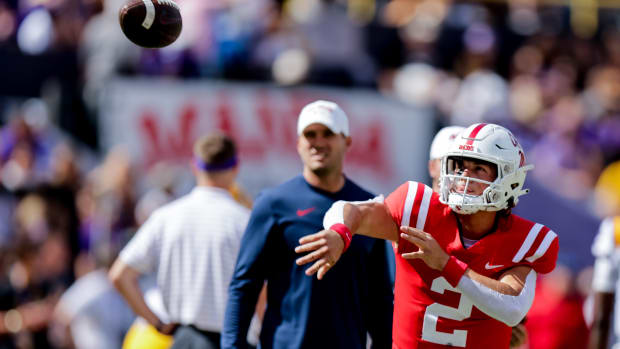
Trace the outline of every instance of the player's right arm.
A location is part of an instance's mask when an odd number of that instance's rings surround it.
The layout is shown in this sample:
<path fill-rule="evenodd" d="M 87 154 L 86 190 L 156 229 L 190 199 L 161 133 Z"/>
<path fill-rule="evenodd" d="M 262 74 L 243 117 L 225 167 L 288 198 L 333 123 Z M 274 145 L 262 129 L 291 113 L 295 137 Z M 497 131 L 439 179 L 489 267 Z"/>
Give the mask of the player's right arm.
<path fill-rule="evenodd" d="M 334 203 L 330 209 L 326 214 L 326 218 L 324 222 L 324 227 L 330 227 L 341 222 L 338 216 L 330 220 L 329 219 L 332 214 L 337 215 L 342 211 L 342 223 L 350 229 L 352 233 L 397 242 L 399 235 L 399 230 L 398 226 L 393 220 L 389 212 L 387 205 L 381 199 L 377 200 L 372 200 L 361 202 L 345 202 L 341 201 Z"/>
<path fill-rule="evenodd" d="M 589 349 L 602 349 L 607 348 L 607 344 L 612 321 L 612 311 L 614 307 L 615 290 L 615 286 L 617 282 L 618 270 L 617 259 L 614 258 L 617 242 L 620 241 L 620 218 L 616 217 L 615 219 L 606 219 L 601 225 L 592 247 L 592 252 L 595 258 L 594 272 L 592 284 L 592 288 L 594 292 L 594 297 L 593 322 L 589 342 Z"/>
<path fill-rule="evenodd" d="M 408 187 L 407 183 L 400 187 L 388 197 L 387 202 L 381 197 L 361 202 L 349 202 L 339 201 L 333 204 L 324 217 L 324 230 L 317 233 L 305 236 L 300 239 L 300 245 L 294 250 L 298 253 L 310 252 L 297 260 L 296 264 L 302 265 L 313 262 L 315 263 L 305 271 L 308 276 L 317 273 L 317 279 L 322 279 L 325 274 L 339 259 L 345 249 L 346 240 L 350 241 L 355 233 L 375 238 L 398 242 L 399 236 L 399 226 L 395 221 L 399 220 L 394 214 L 393 206 L 399 206 L 392 203 L 402 201 L 406 198 Z M 336 232 L 338 225 L 344 228 L 345 232 Z"/>
<path fill-rule="evenodd" d="M 246 340 L 250 323 L 256 307 L 259 295 L 264 283 L 269 266 L 269 255 L 277 255 L 278 251 L 270 251 L 269 236 L 276 223 L 271 206 L 271 200 L 268 195 L 260 195 L 256 201 L 249 220 L 248 225 L 242 238 L 234 273 L 228 291 L 228 298 L 223 328 L 221 335 L 221 344 L 223 349 L 230 348 L 246 348 L 248 344 Z"/>

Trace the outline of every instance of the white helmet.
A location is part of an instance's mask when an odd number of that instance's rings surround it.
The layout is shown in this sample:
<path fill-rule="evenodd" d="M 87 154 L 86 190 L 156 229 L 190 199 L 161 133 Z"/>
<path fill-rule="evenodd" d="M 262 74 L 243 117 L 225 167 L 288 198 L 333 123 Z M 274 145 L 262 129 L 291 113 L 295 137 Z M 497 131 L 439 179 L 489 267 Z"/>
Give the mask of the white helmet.
<path fill-rule="evenodd" d="M 429 160 L 441 159 L 445 153 L 445 152 L 449 150 L 452 142 L 456 140 L 458 135 L 466 128 L 459 126 L 447 126 L 439 130 L 433 139 L 430 149 L 429 154 Z"/>
<path fill-rule="evenodd" d="M 525 181 L 527 171 L 533 169 L 534 165 L 525 165 L 525 156 L 522 148 L 510 131 L 499 125 L 480 123 L 466 128 L 454 141 L 449 150 L 442 158 L 442 168 L 440 176 L 440 202 L 449 205 L 451 209 L 460 214 L 472 214 L 479 211 L 497 211 L 513 207 L 517 204 L 520 196 L 528 193 L 530 191 L 522 189 Z M 455 171 L 455 159 L 464 157 L 482 160 L 497 166 L 497 178 L 492 182 L 465 176 Z M 472 181 L 489 185 L 481 195 L 467 195 L 467 188 Z M 454 190 L 458 181 L 465 181 L 465 189 L 462 194 Z"/>

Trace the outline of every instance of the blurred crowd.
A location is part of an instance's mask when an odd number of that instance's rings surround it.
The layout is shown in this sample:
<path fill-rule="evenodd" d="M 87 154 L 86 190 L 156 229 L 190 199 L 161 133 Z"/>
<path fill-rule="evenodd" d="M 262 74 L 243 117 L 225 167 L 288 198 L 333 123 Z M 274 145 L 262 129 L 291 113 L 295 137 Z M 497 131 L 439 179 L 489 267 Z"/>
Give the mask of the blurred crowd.
<path fill-rule="evenodd" d="M 89 310 L 90 314 L 99 316 L 97 321 L 110 326 L 108 333 L 119 345 L 134 316 L 116 292 L 110 297 L 101 294 L 113 292 L 103 271 L 113 261 L 119 250 L 154 209 L 172 198 L 171 193 L 166 191 L 166 185 L 150 185 L 151 189 L 138 196 L 135 178 L 129 159 L 123 150 L 111 150 L 101 162 L 89 149 L 77 144 L 65 133 L 50 123 L 41 100 L 31 99 L 11 110 L 9 121 L 1 130 L 0 145 L 1 152 L 0 171 L 0 210 L 3 224 L 0 233 L 0 307 L 0 348 L 73 348 L 80 331 L 87 335 L 86 328 L 93 325 L 85 321 L 76 325 L 73 321 L 84 309 L 93 308 L 98 301 L 104 300 L 99 315 Z M 69 297 L 62 296 L 77 279 L 88 280 L 90 293 L 73 291 Z M 82 344 L 98 340 L 91 336 L 76 347 L 90 347 Z"/>
<path fill-rule="evenodd" d="M 63 52 L 76 59 L 60 60 L 49 69 L 76 72 L 59 78 L 58 96 L 43 81 L 36 87 L 42 96 L 15 104 L 1 103 L 4 124 L 0 133 L 0 274 L 0 348 L 71 348 L 70 324 L 56 306 L 63 292 L 78 278 L 108 265 L 135 230 L 155 208 L 173 198 L 174 175 L 160 173 L 149 178 L 147 190 L 137 185 L 131 162 L 121 148 L 102 155 L 75 140 L 84 138 L 78 117 L 96 119 L 97 100 L 107 80 L 116 76 L 164 76 L 170 78 L 213 78 L 270 82 L 286 86 L 313 84 L 374 88 L 386 95 L 435 113 L 438 126 L 453 124 L 466 126 L 481 121 L 500 123 L 514 132 L 537 169 L 532 175 L 552 191 L 565 198 L 590 203 L 603 169 L 616 171 L 601 178 L 607 194 L 620 206 L 619 163 L 620 149 L 620 8 L 566 7 L 533 0 L 479 1 L 417 0 L 178 0 L 183 16 L 183 34 L 176 43 L 162 50 L 139 49 L 124 38 L 118 24 L 118 12 L 123 0 L 0 0 L 0 61 L 22 62 Z M 549 293 L 569 294 L 574 309 L 577 280 L 556 276 L 572 286 L 549 288 Z M 588 205 L 594 213 L 604 216 L 614 212 L 609 205 Z M 5 85 L 26 83 L 8 71 Z M 551 310 L 534 310 L 533 321 Z M 76 65 L 70 69 L 58 68 L 65 64 Z M 548 301 L 540 305 L 550 307 L 556 303 Z M 14 66 L 19 72 L 31 68 Z"/>
<path fill-rule="evenodd" d="M 65 64 L 76 64 L 74 79 L 85 111 L 70 113 L 75 120 L 84 115 L 94 118 L 101 90 L 109 78 L 120 75 L 180 78 L 216 78 L 275 82 L 281 85 L 317 84 L 376 88 L 385 94 L 434 111 L 439 124 L 467 125 L 484 120 L 503 124 L 515 132 L 538 169 L 536 173 L 549 187 L 571 198 L 586 199 L 603 167 L 620 157 L 620 58 L 620 9 L 611 7 L 565 6 L 550 5 L 542 1 L 508 0 L 504 2 L 412 0 L 211 0 L 179 0 L 184 21 L 182 35 L 173 45 L 161 50 L 140 49 L 125 39 L 118 24 L 118 11 L 124 0 L 1 0 L 0 8 L 0 52 L 20 52 L 24 57 L 71 51 L 77 57 Z M 61 126 L 80 137 L 85 132 L 79 121 L 63 121 L 67 113 L 59 117 Z M 558 179 L 548 175 L 560 171 L 565 175 Z"/>

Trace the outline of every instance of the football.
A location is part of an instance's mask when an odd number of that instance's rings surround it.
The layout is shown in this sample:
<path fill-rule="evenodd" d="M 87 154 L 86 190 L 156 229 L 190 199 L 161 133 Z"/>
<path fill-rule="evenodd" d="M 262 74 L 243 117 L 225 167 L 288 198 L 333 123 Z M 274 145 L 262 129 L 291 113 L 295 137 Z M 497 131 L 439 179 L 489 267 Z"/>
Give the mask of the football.
<path fill-rule="evenodd" d="M 179 7 L 173 0 L 130 0 L 119 10 L 119 19 L 121 28 L 126 37 L 131 41 L 137 45 L 148 48 L 159 48 L 164 47 L 174 42 L 180 34 L 182 29 L 182 19 Z"/>

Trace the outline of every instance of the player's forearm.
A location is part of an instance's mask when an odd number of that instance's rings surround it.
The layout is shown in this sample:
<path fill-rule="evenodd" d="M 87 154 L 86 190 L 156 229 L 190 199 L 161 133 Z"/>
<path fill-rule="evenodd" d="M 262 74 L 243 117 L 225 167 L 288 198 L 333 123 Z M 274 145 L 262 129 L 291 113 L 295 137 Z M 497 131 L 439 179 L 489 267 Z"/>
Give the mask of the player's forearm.
<path fill-rule="evenodd" d="M 467 277 L 472 280 L 493 291 L 500 293 L 504 295 L 513 296 L 517 296 L 520 294 L 523 284 L 520 285 L 520 287 L 514 287 L 514 286 L 502 281 L 484 276 L 476 272 L 471 269 L 467 269 L 463 277 Z"/>
<path fill-rule="evenodd" d="M 357 206 L 362 204 L 357 204 L 346 202 L 342 202 L 342 222 L 350 229 L 353 234 L 360 234 L 359 230 L 363 219 L 362 207 Z"/>
<path fill-rule="evenodd" d="M 385 206 L 382 202 L 382 197 L 376 199 L 360 202 L 351 202 L 339 201 L 333 204 L 326 214 L 324 220 L 324 226 L 327 230 L 334 224 L 340 223 L 346 225 L 352 234 L 358 234 L 376 238 L 394 241 L 398 241 L 398 228 L 387 212 Z"/>
<path fill-rule="evenodd" d="M 521 288 L 517 287 L 509 282 L 499 281 L 483 276 L 468 269 L 459 282 L 457 288 L 472 301 L 473 304 L 483 312 L 491 317 L 503 322 L 511 327 L 516 325 L 524 318 L 531 306 L 534 298 L 536 282 L 536 274 L 533 270 L 529 271 Z"/>
<path fill-rule="evenodd" d="M 398 242 L 398 227 L 387 212 L 386 206 L 382 203 L 374 202 L 357 207 L 361 213 L 361 218 L 359 221 L 359 225 L 356 229 L 356 233 L 359 234 L 376 238 Z"/>

